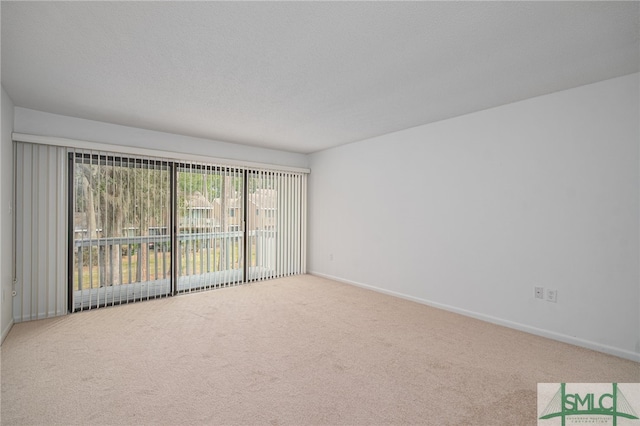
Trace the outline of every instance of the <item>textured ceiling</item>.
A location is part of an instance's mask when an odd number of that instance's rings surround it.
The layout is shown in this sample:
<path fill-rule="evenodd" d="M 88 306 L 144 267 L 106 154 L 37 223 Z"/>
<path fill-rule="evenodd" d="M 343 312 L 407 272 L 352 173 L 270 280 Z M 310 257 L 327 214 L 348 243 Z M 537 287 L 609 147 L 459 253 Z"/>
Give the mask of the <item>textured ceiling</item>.
<path fill-rule="evenodd" d="M 2 85 L 17 106 L 66 115 L 155 130 L 296 152 L 307 153 L 455 116 L 639 71 L 639 2 L 292 2 L 2 2 Z"/>

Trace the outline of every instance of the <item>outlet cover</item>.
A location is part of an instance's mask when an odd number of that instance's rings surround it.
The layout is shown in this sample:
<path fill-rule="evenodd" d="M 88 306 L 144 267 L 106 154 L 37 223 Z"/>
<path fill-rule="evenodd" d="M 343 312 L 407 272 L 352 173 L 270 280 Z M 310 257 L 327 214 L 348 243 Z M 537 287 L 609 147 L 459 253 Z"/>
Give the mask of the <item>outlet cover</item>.
<path fill-rule="evenodd" d="M 557 290 L 553 289 L 547 289 L 546 298 L 547 301 L 550 302 L 557 303 Z"/>
<path fill-rule="evenodd" d="M 534 294 L 536 299 L 544 299 L 544 288 L 542 287 L 534 287 Z"/>

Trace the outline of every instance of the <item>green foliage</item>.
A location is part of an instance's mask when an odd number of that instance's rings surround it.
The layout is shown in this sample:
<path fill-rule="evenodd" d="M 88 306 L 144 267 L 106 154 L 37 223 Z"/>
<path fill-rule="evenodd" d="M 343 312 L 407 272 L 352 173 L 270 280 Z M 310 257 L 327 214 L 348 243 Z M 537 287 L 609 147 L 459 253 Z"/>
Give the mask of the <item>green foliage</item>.
<path fill-rule="evenodd" d="M 124 229 L 138 229 L 137 235 L 144 235 L 151 224 L 167 226 L 169 200 L 169 171 L 151 164 L 124 160 L 108 162 L 104 157 L 92 157 L 90 162 L 85 159 L 77 162 L 74 175 L 76 212 L 85 213 L 89 220 L 94 220 L 96 228 L 102 230 L 102 237 L 121 236 Z"/>

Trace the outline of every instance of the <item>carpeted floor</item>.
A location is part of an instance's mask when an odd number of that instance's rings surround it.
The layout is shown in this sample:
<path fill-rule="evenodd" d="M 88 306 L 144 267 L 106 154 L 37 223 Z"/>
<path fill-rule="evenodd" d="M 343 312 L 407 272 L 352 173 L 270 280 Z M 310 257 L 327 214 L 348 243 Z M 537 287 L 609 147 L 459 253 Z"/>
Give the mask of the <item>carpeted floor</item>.
<path fill-rule="evenodd" d="M 538 382 L 640 382 L 640 367 L 638 363 L 542 338 L 378 293 L 307 275 L 69 315 L 61 318 L 16 324 L 1 347 L 2 376 L 1 421 L 3 425 L 60 424 L 68 425 L 111 424 L 178 425 L 182 424 L 249 425 L 339 425 L 413 424 L 430 425 L 536 425 L 536 388 Z"/>

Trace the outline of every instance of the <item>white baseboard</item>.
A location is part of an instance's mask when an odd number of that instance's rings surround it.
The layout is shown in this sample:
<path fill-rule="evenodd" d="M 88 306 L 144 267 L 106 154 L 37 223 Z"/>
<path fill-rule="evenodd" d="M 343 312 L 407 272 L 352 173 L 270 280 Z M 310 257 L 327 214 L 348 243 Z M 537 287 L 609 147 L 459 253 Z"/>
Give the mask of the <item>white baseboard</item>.
<path fill-rule="evenodd" d="M 10 331 L 14 324 L 14 320 L 12 318 L 11 320 L 7 326 L 2 330 L 2 333 L 0 337 L 0 345 L 2 344 Z"/>
<path fill-rule="evenodd" d="M 548 330 L 538 328 L 527 325 L 456 307 L 431 301 L 405 294 L 334 276 L 314 271 L 309 271 L 308 274 L 356 286 L 430 306 L 499 325 L 569 344 L 601 352 L 637 362 L 640 362 L 640 353 L 633 352 L 587 340 L 582 339 Z"/>

